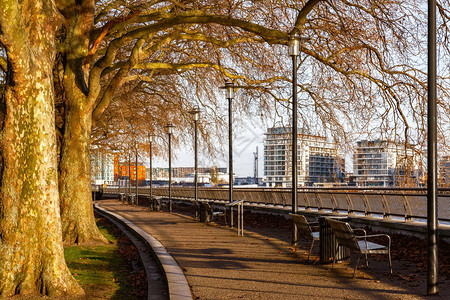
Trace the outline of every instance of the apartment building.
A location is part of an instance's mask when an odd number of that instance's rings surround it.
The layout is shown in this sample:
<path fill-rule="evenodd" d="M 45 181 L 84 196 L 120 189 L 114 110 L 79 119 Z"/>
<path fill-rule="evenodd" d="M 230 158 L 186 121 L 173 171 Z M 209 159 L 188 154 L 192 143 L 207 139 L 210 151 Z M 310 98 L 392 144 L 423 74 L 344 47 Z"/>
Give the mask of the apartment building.
<path fill-rule="evenodd" d="M 445 155 L 440 158 L 439 167 L 439 182 L 441 186 L 445 187 L 449 187 L 450 185 L 450 157 L 449 155 Z"/>
<path fill-rule="evenodd" d="M 174 178 L 175 177 L 186 177 L 193 176 L 194 172 L 194 167 L 173 167 L 172 169 Z M 198 167 L 198 173 L 204 173 L 208 174 L 212 172 L 210 167 Z M 227 173 L 227 168 L 225 167 L 218 167 L 217 170 L 220 173 Z"/>
<path fill-rule="evenodd" d="M 416 185 L 418 184 L 417 164 L 412 147 L 406 147 L 405 144 L 396 143 L 388 140 L 362 140 L 357 142 L 357 146 L 353 156 L 353 172 L 357 186 L 375 186 L 384 187 L 393 186 Z"/>
<path fill-rule="evenodd" d="M 92 183 L 99 184 L 114 184 L 114 155 L 110 153 L 106 153 L 97 149 L 93 149 L 91 152 L 91 179 Z"/>
<path fill-rule="evenodd" d="M 142 183 L 146 178 L 146 167 L 143 163 L 139 163 L 139 161 L 137 166 L 133 163 L 130 165 L 128 165 L 128 162 L 123 162 L 118 164 L 117 176 L 119 180 L 127 179 L 125 180 L 131 179 L 131 184 L 134 185 L 137 178 L 137 180 L 139 185 L 142 185 Z"/>
<path fill-rule="evenodd" d="M 152 179 L 155 180 L 162 178 L 168 178 L 169 176 L 169 170 L 168 168 L 154 167 L 152 169 Z M 150 180 L 150 168 L 147 168 L 146 173 L 146 179 Z"/>
<path fill-rule="evenodd" d="M 331 183 L 342 182 L 345 177 L 344 171 L 345 161 L 339 156 L 336 144 L 328 141 L 325 137 L 309 134 L 303 132 L 298 135 L 298 147 L 297 152 L 298 172 L 297 177 L 299 186 L 310 185 L 318 185 L 324 183 Z M 273 187 L 291 187 L 292 183 L 292 131 L 291 127 L 274 127 L 268 129 L 265 134 L 264 145 L 264 173 L 266 186 Z"/>

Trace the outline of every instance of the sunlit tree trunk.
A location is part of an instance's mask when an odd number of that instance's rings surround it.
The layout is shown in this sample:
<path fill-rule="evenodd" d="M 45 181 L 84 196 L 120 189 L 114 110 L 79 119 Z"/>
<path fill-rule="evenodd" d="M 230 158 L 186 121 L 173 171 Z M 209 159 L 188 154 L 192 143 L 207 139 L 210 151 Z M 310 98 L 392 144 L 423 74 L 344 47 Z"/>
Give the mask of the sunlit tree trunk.
<path fill-rule="evenodd" d="M 1 141 L 2 159 L 0 198 L 0 297 L 6 297 L 18 294 L 45 294 L 53 296 L 66 295 L 79 295 L 83 292 L 65 264 L 62 241 L 58 189 L 53 78 L 52 72 L 55 55 L 55 34 L 58 28 L 59 20 L 54 4 L 50 1 L 42 2 L 36 1 L 20 3 L 10 0 L 0 0 L 0 40 L 7 50 L 8 62 L 8 71 L 5 92 L 2 96 L 2 137 Z M 28 20 L 23 20 L 21 10 L 29 12 Z"/>
<path fill-rule="evenodd" d="M 65 243 L 91 244 L 96 243 L 107 243 L 107 241 L 99 231 L 95 222 L 93 211 L 91 187 L 90 147 L 92 115 L 92 108 L 94 96 L 90 97 L 86 81 L 84 69 L 89 69 L 85 59 L 88 54 L 90 30 L 93 26 L 94 2 L 89 0 L 63 2 L 66 6 L 60 8 L 69 27 L 64 42 L 71 47 L 66 47 L 62 78 L 65 109 L 64 124 L 64 133 L 60 152 L 59 175 L 59 187 L 61 202 L 61 211 L 63 239 Z"/>
<path fill-rule="evenodd" d="M 64 242 L 81 244 L 92 243 L 106 243 L 107 241 L 99 231 L 95 222 L 93 211 L 91 185 L 90 149 L 91 127 L 91 111 L 83 97 L 76 99 L 69 97 L 66 105 L 65 128 L 61 152 L 61 158 L 59 168 L 59 178 L 61 202 L 61 213 Z"/>

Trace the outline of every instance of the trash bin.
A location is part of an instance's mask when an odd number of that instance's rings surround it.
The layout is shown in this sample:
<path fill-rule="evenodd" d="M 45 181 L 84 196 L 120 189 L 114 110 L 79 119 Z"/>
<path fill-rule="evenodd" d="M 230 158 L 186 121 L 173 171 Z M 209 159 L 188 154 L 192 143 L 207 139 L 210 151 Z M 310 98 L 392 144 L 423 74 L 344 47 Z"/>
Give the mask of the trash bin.
<path fill-rule="evenodd" d="M 149 208 L 149 210 L 153 210 L 153 206 L 152 197 L 148 196 L 146 196 L 145 199 L 147 200 Z"/>
<path fill-rule="evenodd" d="M 328 222 L 326 220 L 327 217 L 318 217 L 319 224 L 320 238 L 320 263 L 331 263 L 335 252 L 337 243 L 335 236 L 331 229 Z M 336 262 L 342 261 L 350 258 L 350 249 L 344 246 L 340 246 L 336 255 Z M 338 219 L 341 221 L 348 221 L 348 218 L 344 217 L 341 218 L 337 217 L 329 217 L 327 218 Z"/>
<path fill-rule="evenodd" d="M 130 194 L 129 193 L 128 197 L 127 201 L 128 199 L 128 204 L 133 204 L 134 202 L 135 195 L 134 194 Z"/>
<path fill-rule="evenodd" d="M 160 211 L 161 207 L 161 198 L 159 197 L 153 196 L 151 201 L 152 205 L 153 212 L 154 211 Z"/>
<path fill-rule="evenodd" d="M 206 223 L 211 222 L 213 217 L 212 212 L 211 210 L 207 209 L 208 202 L 200 202 L 200 222 L 202 222 Z"/>

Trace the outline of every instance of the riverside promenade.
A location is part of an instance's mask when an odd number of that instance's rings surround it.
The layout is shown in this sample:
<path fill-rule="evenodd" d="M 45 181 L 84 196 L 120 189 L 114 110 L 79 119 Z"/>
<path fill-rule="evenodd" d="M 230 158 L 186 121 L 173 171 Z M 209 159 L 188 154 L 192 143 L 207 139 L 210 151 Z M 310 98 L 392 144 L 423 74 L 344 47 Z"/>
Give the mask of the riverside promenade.
<path fill-rule="evenodd" d="M 236 230 L 216 225 L 206 225 L 195 220 L 190 216 L 179 213 L 153 212 L 144 207 L 138 207 L 125 204 L 117 200 L 100 200 L 95 203 L 102 208 L 126 218 L 158 240 L 174 258 L 184 273 L 194 299 L 408 299 L 449 299 L 450 291 L 449 284 L 440 284 L 440 296 L 426 297 L 426 277 L 422 276 L 412 281 L 404 280 L 404 274 L 411 272 L 409 264 L 405 262 L 393 261 L 394 275 L 389 275 L 387 261 L 378 261 L 373 257 L 369 258 L 369 269 L 358 270 L 355 279 L 352 278 L 354 260 L 349 264 L 345 263 L 337 264 L 335 268 L 328 264 L 322 265 L 317 263 L 318 258 L 313 255 L 310 262 L 306 261 L 309 242 L 303 247 L 294 251 L 290 245 L 290 233 L 276 228 L 247 230 L 244 237 L 237 236 Z M 312 253 L 318 255 L 318 251 L 316 247 Z"/>

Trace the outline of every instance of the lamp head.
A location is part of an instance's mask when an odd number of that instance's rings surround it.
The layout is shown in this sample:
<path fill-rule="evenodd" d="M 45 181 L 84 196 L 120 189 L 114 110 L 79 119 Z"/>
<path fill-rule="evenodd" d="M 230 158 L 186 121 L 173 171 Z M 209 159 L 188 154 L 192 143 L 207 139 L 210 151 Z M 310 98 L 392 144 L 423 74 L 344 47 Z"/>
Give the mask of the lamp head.
<path fill-rule="evenodd" d="M 225 82 L 226 98 L 229 99 L 234 99 L 234 82 L 232 81 L 227 81 Z"/>
<path fill-rule="evenodd" d="M 293 27 L 295 28 L 289 33 L 289 39 L 288 43 L 289 49 L 289 55 L 292 56 L 299 56 L 300 54 L 300 42 L 301 40 L 300 31 L 297 27 Z"/>
<path fill-rule="evenodd" d="M 192 114 L 195 121 L 198 121 L 199 117 L 201 111 L 197 105 L 190 111 L 188 112 L 191 114 Z"/>
<path fill-rule="evenodd" d="M 166 132 L 169 134 L 172 134 L 173 132 L 173 128 L 175 127 L 172 123 L 168 123 L 165 128 L 166 128 Z"/>

